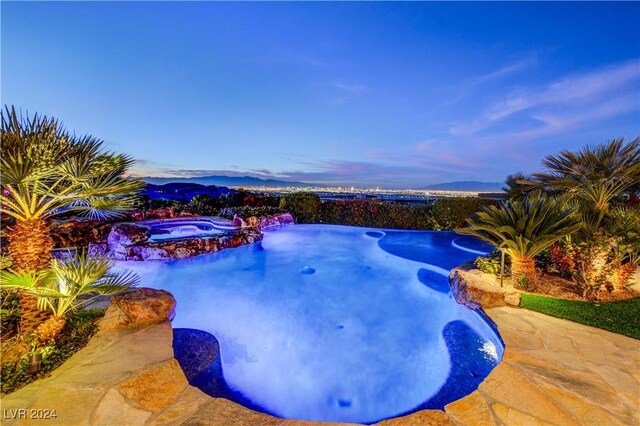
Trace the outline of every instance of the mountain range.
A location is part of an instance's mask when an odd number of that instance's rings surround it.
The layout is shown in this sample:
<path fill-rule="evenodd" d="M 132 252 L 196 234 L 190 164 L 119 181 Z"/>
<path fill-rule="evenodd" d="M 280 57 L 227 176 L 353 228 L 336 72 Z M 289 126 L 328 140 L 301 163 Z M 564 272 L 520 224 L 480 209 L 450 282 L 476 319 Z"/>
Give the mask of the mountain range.
<path fill-rule="evenodd" d="M 205 185 L 209 185 L 239 187 L 253 187 L 258 186 L 281 187 L 313 187 L 324 186 L 319 184 L 296 181 L 286 181 L 274 179 L 265 179 L 248 176 L 236 177 L 217 175 L 210 176 L 190 177 L 181 178 L 173 177 L 142 177 L 141 179 L 148 183 L 159 185 L 170 183 L 193 183 Z M 503 183 L 499 182 L 457 181 L 425 186 L 417 189 L 440 191 L 460 191 L 483 192 L 502 192 Z"/>

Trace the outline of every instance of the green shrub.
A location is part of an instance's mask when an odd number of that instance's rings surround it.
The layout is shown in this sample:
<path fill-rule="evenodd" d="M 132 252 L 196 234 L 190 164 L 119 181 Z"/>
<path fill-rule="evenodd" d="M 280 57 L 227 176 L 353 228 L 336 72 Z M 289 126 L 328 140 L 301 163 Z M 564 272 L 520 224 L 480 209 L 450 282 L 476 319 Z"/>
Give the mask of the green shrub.
<path fill-rule="evenodd" d="M 297 223 L 318 223 L 320 216 L 320 211 L 322 203 L 318 195 L 314 193 L 304 192 L 295 192 L 282 197 L 280 200 L 279 208 L 290 213 L 294 216 Z"/>
<path fill-rule="evenodd" d="M 280 199 L 280 208 L 293 214 L 298 223 L 321 223 L 393 229 L 436 230 L 451 230 L 464 225 L 466 218 L 472 215 L 483 206 L 498 203 L 493 200 L 474 198 L 451 198 L 439 199 L 431 206 L 426 204 L 416 205 L 409 205 L 393 202 L 370 199 L 364 199 L 329 201 L 322 202 L 316 194 L 299 192 L 287 195 Z"/>
<path fill-rule="evenodd" d="M 26 355 L 15 364 L 11 363 L 3 363 L 1 367 L 1 382 L 0 393 L 4 395 L 12 392 L 35 380 L 46 377 L 76 352 L 85 346 L 97 330 L 97 320 L 104 315 L 104 310 L 92 309 L 88 310 L 79 310 L 70 316 L 57 342 L 53 344 L 40 349 L 43 356 L 41 372 L 30 374 L 27 370 L 28 359 Z"/>
<path fill-rule="evenodd" d="M 139 207 L 144 210 L 148 210 L 164 208 L 172 208 L 180 210 L 184 207 L 185 203 L 181 201 L 162 198 L 157 198 L 155 199 L 149 199 L 142 203 Z"/>
<path fill-rule="evenodd" d="M 499 250 L 495 250 L 487 256 L 480 256 L 474 260 L 474 264 L 477 268 L 483 272 L 499 276 L 501 271 L 501 254 Z M 505 256 L 505 268 L 504 275 L 506 276 L 510 275 L 510 260 L 508 256 Z"/>
<path fill-rule="evenodd" d="M 192 198 L 189 203 L 184 206 L 184 210 L 194 214 L 206 216 L 212 216 L 217 215 L 220 209 L 224 205 L 219 197 L 212 197 L 203 193 L 202 195 L 197 195 Z"/>
<path fill-rule="evenodd" d="M 411 206 L 398 203 L 375 200 L 361 200 L 328 201 L 323 203 L 320 218 L 320 222 L 325 223 L 394 229 L 433 229 L 434 223 L 430 207 L 426 205 Z"/>
<path fill-rule="evenodd" d="M 474 197 L 455 197 L 451 198 L 439 198 L 433 203 L 432 213 L 435 223 L 434 230 L 452 230 L 466 226 L 466 219 L 472 216 L 484 206 L 497 205 L 498 201 Z"/>
<path fill-rule="evenodd" d="M 15 290 L 7 289 L 0 289 L 0 337 L 3 339 L 10 337 L 16 334 L 18 330 L 19 318 L 20 318 L 19 299 L 17 292 Z"/>

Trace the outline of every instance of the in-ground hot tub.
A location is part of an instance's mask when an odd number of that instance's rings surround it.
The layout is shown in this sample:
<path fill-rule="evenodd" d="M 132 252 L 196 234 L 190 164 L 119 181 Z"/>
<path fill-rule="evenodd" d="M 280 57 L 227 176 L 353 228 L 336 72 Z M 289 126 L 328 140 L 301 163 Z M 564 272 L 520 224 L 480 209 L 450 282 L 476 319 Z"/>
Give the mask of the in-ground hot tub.
<path fill-rule="evenodd" d="M 105 242 L 90 245 L 89 250 L 98 253 L 103 253 L 116 260 L 159 260 L 178 259 L 216 252 L 223 249 L 236 247 L 257 242 L 262 240 L 262 233 L 256 228 L 244 228 L 233 226 L 231 221 L 222 218 L 212 217 L 189 217 L 181 218 L 151 220 L 136 222 L 119 223 L 113 226 Z"/>
<path fill-rule="evenodd" d="M 187 218 L 165 219 L 151 220 L 139 222 L 139 224 L 144 225 L 149 227 L 149 236 L 148 241 L 164 241 L 174 239 L 212 236 L 238 230 L 238 227 L 234 226 L 231 221 L 227 221 L 220 218 L 200 217 L 189 217 Z"/>

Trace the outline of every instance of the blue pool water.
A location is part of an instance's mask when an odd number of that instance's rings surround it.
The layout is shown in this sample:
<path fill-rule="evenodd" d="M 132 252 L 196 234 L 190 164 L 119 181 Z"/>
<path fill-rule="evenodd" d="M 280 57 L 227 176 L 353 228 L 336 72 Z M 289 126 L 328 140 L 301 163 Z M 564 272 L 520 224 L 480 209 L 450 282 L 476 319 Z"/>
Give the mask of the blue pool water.
<path fill-rule="evenodd" d="M 503 349 L 500 339 L 480 314 L 456 303 L 449 290 L 447 278 L 450 268 L 476 257 L 478 252 L 488 252 L 490 248 L 469 237 L 461 237 L 452 232 L 393 231 L 330 225 L 294 225 L 266 232 L 262 243 L 184 260 L 161 262 L 120 262 L 141 275 L 142 285 L 169 290 L 179 301 L 173 327 L 197 329 L 213 334 L 219 340 L 224 380 L 232 398 L 280 417 L 297 419 L 369 423 L 424 408 L 438 408 L 471 392 L 500 360 Z"/>

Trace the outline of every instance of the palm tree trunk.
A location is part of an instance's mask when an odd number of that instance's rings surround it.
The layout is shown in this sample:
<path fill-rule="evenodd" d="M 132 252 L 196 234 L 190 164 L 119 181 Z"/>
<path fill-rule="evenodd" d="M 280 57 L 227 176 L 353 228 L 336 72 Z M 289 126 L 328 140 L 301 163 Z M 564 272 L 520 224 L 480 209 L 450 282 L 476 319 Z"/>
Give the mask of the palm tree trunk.
<path fill-rule="evenodd" d="M 533 257 L 523 256 L 512 256 L 511 271 L 515 287 L 522 288 L 526 290 L 535 284 L 537 277 L 535 267 L 535 260 Z"/>
<path fill-rule="evenodd" d="M 50 229 L 48 223 L 42 219 L 34 219 L 25 221 L 17 221 L 9 235 L 8 249 L 13 269 L 31 271 L 39 271 L 49 267 L 51 262 L 51 251 L 53 247 L 53 241 L 50 235 Z M 40 311 L 37 307 L 37 299 L 22 292 L 19 294 L 20 318 L 19 333 L 28 334 L 32 332 L 51 315 L 48 311 Z"/>
<path fill-rule="evenodd" d="M 25 221 L 17 221 L 8 236 L 9 240 L 8 249 L 12 263 L 13 269 L 29 271 L 39 271 L 48 268 L 51 262 L 51 252 L 53 248 L 53 241 L 50 235 L 50 228 L 47 222 L 42 219 L 33 219 Z"/>
<path fill-rule="evenodd" d="M 614 290 L 623 290 L 635 272 L 637 268 L 636 263 L 630 262 L 623 265 L 619 260 L 615 264 L 615 268 L 611 278 Z"/>
<path fill-rule="evenodd" d="M 52 316 L 38 326 L 37 331 L 39 338 L 42 343 L 48 343 L 54 341 L 56 341 L 62 330 L 66 324 L 67 320 L 65 316 Z"/>
<path fill-rule="evenodd" d="M 19 292 L 20 321 L 19 322 L 19 333 L 25 335 L 30 334 L 36 330 L 38 326 L 48 319 L 52 314 L 47 310 L 39 310 L 37 304 L 37 299 L 34 297 L 29 295 L 24 292 Z"/>

